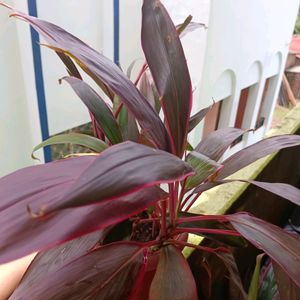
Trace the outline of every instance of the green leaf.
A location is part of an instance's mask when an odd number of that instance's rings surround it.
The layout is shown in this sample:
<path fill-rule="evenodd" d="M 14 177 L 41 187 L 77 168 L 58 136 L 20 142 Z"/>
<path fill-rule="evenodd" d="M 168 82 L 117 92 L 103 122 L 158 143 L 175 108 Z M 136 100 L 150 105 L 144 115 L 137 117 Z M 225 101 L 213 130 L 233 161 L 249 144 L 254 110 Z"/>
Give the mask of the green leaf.
<path fill-rule="evenodd" d="M 193 17 L 190 14 L 184 21 L 183 23 L 176 26 L 178 36 L 180 36 L 188 26 L 191 22 Z"/>
<path fill-rule="evenodd" d="M 204 181 L 209 178 L 209 176 L 216 172 L 216 171 L 222 166 L 216 162 L 208 157 L 199 153 L 195 151 L 193 151 L 188 155 L 186 160 L 189 165 L 192 166 L 196 173 L 195 175 L 190 177 L 187 179 L 185 188 L 190 189 L 197 186 Z"/>
<path fill-rule="evenodd" d="M 44 147 L 57 144 L 66 144 L 68 143 L 83 146 L 92 150 L 98 153 L 102 152 L 104 150 L 108 147 L 108 145 L 102 141 L 94 137 L 85 134 L 77 133 L 70 133 L 66 134 L 62 134 L 51 137 L 34 147 L 32 154 L 32 159 L 38 159 L 34 156 L 34 152 Z"/>
<path fill-rule="evenodd" d="M 256 261 L 256 265 L 251 281 L 248 293 L 247 300 L 257 300 L 258 293 L 259 287 L 259 280 L 260 276 L 261 262 L 264 255 L 265 254 L 261 254 L 257 256 Z"/>
<path fill-rule="evenodd" d="M 139 129 L 138 129 L 136 121 L 133 115 L 129 112 L 127 108 L 123 105 L 121 108 L 117 118 L 118 123 L 122 133 L 124 140 L 129 140 L 135 142 L 139 141 L 138 140 L 139 134 Z M 119 96 L 115 95 L 114 99 L 113 112 L 114 110 L 114 114 L 122 103 L 120 100 Z"/>

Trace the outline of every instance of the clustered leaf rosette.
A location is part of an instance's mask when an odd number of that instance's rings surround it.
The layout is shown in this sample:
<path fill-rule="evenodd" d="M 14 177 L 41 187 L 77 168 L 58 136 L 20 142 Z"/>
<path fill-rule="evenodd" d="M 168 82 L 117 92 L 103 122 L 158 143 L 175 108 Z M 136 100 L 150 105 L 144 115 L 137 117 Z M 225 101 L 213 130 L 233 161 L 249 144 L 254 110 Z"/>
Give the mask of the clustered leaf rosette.
<path fill-rule="evenodd" d="M 125 76 L 118 66 L 77 38 L 54 24 L 27 15 L 1 3 L 12 10 L 11 15 L 27 22 L 44 38 L 46 47 L 54 51 L 64 64 L 69 75 L 63 78 L 70 86 L 89 110 L 95 137 L 82 134 L 66 134 L 53 137 L 37 146 L 34 150 L 56 143 L 72 143 L 81 145 L 94 151 L 93 155 L 85 155 L 22 169 L 0 179 L 0 263 L 8 262 L 34 252 L 39 252 L 27 270 L 21 282 L 9 299 L 142 299 L 159 300 L 178 299 L 183 300 L 198 299 L 197 286 L 189 266 L 181 251 L 186 246 L 205 252 L 211 253 L 222 260 L 241 295 L 246 297 L 232 253 L 232 247 L 244 247 L 248 241 L 269 255 L 276 265 L 276 271 L 286 282 L 290 280 L 294 286 L 300 286 L 300 243 L 298 239 L 275 226 L 246 213 L 227 215 L 198 215 L 187 212 L 201 193 L 216 186 L 233 181 L 243 181 L 281 196 L 298 205 L 300 201 L 300 190 L 287 184 L 227 179 L 225 178 L 260 158 L 281 149 L 300 145 L 300 137 L 295 135 L 284 135 L 266 139 L 246 148 L 223 161 L 223 154 L 246 131 L 234 128 L 219 129 L 211 133 L 194 148 L 188 143 L 188 133 L 201 122 L 211 107 L 206 108 L 191 116 L 192 100 L 192 86 L 180 36 L 202 25 L 191 22 L 190 15 L 183 24 L 175 27 L 162 3 L 156 0 L 144 0 L 142 11 L 142 45 L 146 60 L 133 83 L 130 79 L 133 63 Z M 212 247 L 187 243 L 187 233 L 197 234 L 213 241 Z M 78 66 L 95 81 L 104 93 L 103 97 L 83 81 Z"/>

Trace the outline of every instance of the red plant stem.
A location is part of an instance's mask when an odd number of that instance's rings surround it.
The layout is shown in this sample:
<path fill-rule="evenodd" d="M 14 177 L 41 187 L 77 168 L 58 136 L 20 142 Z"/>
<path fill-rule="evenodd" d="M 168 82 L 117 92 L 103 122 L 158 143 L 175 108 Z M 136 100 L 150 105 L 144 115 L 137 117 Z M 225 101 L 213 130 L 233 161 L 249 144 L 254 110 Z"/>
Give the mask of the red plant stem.
<path fill-rule="evenodd" d="M 182 246 L 190 247 L 194 248 L 198 250 L 204 251 L 212 253 L 219 252 L 224 252 L 229 253 L 230 251 L 230 250 L 224 247 L 213 248 L 202 246 L 192 244 L 187 242 L 183 242 L 178 240 L 173 240 L 169 242 L 175 244 Z"/>
<path fill-rule="evenodd" d="M 184 227 L 186 228 L 177 228 L 176 231 L 178 233 L 188 232 L 189 233 L 200 233 L 217 234 L 228 235 L 232 236 L 236 236 L 240 237 L 241 235 L 241 234 L 235 231 L 231 230 L 214 229 L 200 228 L 190 228 Z"/>
<path fill-rule="evenodd" d="M 161 228 L 160 235 L 161 237 L 165 237 L 167 233 L 167 225 L 166 227 L 167 222 L 166 218 L 167 210 L 167 204 L 166 200 L 165 200 L 161 202 Z"/>
<path fill-rule="evenodd" d="M 185 192 L 185 186 L 187 181 L 187 177 L 186 177 L 183 182 L 181 187 L 181 191 L 179 196 L 179 200 L 178 207 L 181 207 L 181 203 L 183 199 Z"/>
<path fill-rule="evenodd" d="M 190 209 L 195 202 L 201 194 L 202 192 L 201 193 L 197 193 L 194 197 L 190 202 L 186 208 L 183 210 L 186 212 Z"/>
<path fill-rule="evenodd" d="M 146 63 L 144 63 L 134 83 L 136 85 L 137 85 L 143 74 L 146 70 L 148 66 L 148 64 Z"/>
<path fill-rule="evenodd" d="M 147 63 L 144 63 L 134 83 L 136 85 L 137 85 L 141 77 L 147 68 L 148 67 Z M 123 106 L 123 102 L 122 101 L 116 110 L 114 114 L 115 118 L 117 118 Z"/>
<path fill-rule="evenodd" d="M 177 220 L 177 224 L 179 224 L 187 222 L 192 222 L 208 220 L 225 222 L 229 222 L 228 221 L 226 217 L 227 216 L 219 215 L 202 215 L 204 216 L 186 217 L 178 218 Z"/>
<path fill-rule="evenodd" d="M 186 197 L 186 198 L 182 203 L 180 207 L 180 210 L 184 209 L 183 208 L 189 200 L 194 194 L 192 192 L 190 195 Z"/>
<path fill-rule="evenodd" d="M 119 118 L 118 117 L 123 106 L 123 102 L 121 102 L 117 108 L 114 114 L 115 118 Z"/>
<path fill-rule="evenodd" d="M 172 184 L 169 184 L 169 196 L 170 194 L 169 201 L 169 213 L 170 223 L 173 229 L 174 227 L 175 229 L 176 217 L 176 197 L 175 192 L 174 183 L 170 183 Z"/>
<path fill-rule="evenodd" d="M 174 202 L 175 210 L 174 209 L 175 221 L 177 217 L 177 213 L 179 205 L 179 181 L 178 181 L 176 182 L 175 183 L 175 188 L 174 186 L 175 196 L 175 200 Z"/>
<path fill-rule="evenodd" d="M 162 214 L 161 213 L 161 209 L 158 203 L 155 203 L 154 208 L 155 206 L 155 211 L 156 215 Z"/>

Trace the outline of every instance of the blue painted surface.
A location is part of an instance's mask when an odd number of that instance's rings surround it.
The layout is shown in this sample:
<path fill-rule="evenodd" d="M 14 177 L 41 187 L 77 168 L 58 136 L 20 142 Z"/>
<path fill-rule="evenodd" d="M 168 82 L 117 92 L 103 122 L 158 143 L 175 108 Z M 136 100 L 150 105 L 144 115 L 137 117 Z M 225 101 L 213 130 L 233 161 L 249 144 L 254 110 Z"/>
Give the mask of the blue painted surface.
<path fill-rule="evenodd" d="M 47 111 L 46 104 L 44 82 L 42 64 L 41 55 L 40 44 L 39 46 L 40 41 L 38 33 L 31 27 L 30 29 L 31 33 L 31 38 L 33 54 L 34 65 L 35 79 L 36 90 L 38 103 L 39 115 L 42 137 L 42 139 L 45 140 L 49 137 L 49 132 Z M 27 0 L 29 13 L 32 17 L 33 16 L 37 17 L 37 5 L 36 0 Z M 51 151 L 49 146 L 44 148 L 44 154 L 45 162 L 51 162 Z"/>
<path fill-rule="evenodd" d="M 114 0 L 113 6 L 114 10 L 114 62 L 118 65 L 120 64 L 119 55 L 120 50 L 119 39 L 120 29 L 119 31 L 120 25 L 120 9 L 119 0 Z"/>

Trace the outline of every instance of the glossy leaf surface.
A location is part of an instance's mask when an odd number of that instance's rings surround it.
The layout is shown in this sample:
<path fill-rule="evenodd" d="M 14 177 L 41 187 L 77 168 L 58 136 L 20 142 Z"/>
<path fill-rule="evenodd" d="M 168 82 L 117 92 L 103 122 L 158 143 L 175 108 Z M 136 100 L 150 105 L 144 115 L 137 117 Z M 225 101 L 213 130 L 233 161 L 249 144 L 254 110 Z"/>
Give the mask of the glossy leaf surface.
<path fill-rule="evenodd" d="M 63 300 L 68 299 L 72 300 L 91 299 L 105 300 L 110 299 L 118 300 L 119 299 L 127 299 L 131 292 L 131 290 L 135 283 L 135 280 L 144 261 L 144 250 L 139 244 L 124 242 L 104 246 L 90 252 L 66 264 L 52 272 L 50 271 L 47 276 L 41 276 L 32 284 L 28 290 L 25 290 L 23 295 L 14 297 L 11 299 L 50 299 Z"/>
<path fill-rule="evenodd" d="M 197 294 L 197 290 L 195 282 L 189 266 L 186 260 L 183 256 L 180 250 L 175 247 L 171 245 L 162 248 L 160 254 L 158 266 L 150 288 L 149 300 L 198 300 Z"/>
<path fill-rule="evenodd" d="M 167 127 L 172 138 L 172 145 L 177 156 L 182 157 L 185 150 L 187 133 L 188 132 L 189 120 L 192 104 L 192 89 L 190 77 L 182 46 L 175 27 L 166 10 L 160 1 L 150 0 L 146 0 L 143 5 L 142 12 L 142 45 L 146 59 L 162 102 L 162 106 L 166 119 Z"/>
<path fill-rule="evenodd" d="M 126 142 L 110 147 L 101 153 L 94 161 L 77 179 L 69 190 L 58 201 L 54 201 L 49 205 L 44 205 L 39 209 L 35 207 L 33 211 L 40 210 L 47 213 L 61 209 L 91 204 L 105 200 L 117 198 L 122 195 L 129 194 L 141 189 L 161 183 L 168 183 L 177 180 L 181 180 L 194 173 L 193 169 L 187 164 L 175 156 L 166 152 L 130 142 Z"/>
<path fill-rule="evenodd" d="M 38 207 L 56 202 L 60 202 L 65 193 L 70 189 L 76 180 L 95 160 L 96 156 L 88 156 L 78 158 L 68 159 L 33 167 L 26 168 L 0 179 L 0 197 L 1 201 L 0 208 L 0 264 L 24 256 L 33 252 L 49 248 L 93 231 L 110 226 L 140 212 L 155 202 L 166 197 L 166 193 L 157 187 L 150 187 L 123 197 L 117 198 L 112 201 L 105 201 L 100 204 L 72 209 L 67 209 L 43 218 L 33 218 L 27 210 L 27 206 Z M 16 190 L 16 181 L 19 185 Z"/>
<path fill-rule="evenodd" d="M 278 263 L 296 285 L 300 286 L 300 240 L 292 235 L 289 234 L 282 229 L 276 226 L 254 217 L 247 214 L 242 213 L 226 216 L 236 230 L 242 234 L 245 238 L 255 246 L 263 251 L 268 255 L 277 263 Z"/>
<path fill-rule="evenodd" d="M 46 281 L 47 276 L 51 276 L 51 273 L 55 272 L 72 261 L 88 253 L 104 236 L 103 231 L 98 231 L 93 233 L 85 235 L 79 238 L 65 243 L 49 250 L 42 252 L 38 253 L 30 265 L 17 289 L 16 289 L 10 299 L 22 299 L 22 296 L 27 295 L 31 288 L 37 280 L 44 278 Z"/>

